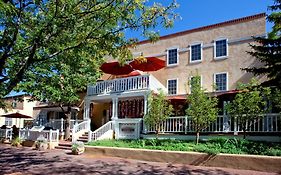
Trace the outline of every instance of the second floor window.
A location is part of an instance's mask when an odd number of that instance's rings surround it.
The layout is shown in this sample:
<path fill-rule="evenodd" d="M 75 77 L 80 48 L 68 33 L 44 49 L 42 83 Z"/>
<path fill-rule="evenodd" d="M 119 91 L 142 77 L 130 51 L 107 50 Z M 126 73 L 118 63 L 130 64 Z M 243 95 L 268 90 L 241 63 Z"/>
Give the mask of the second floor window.
<path fill-rule="evenodd" d="M 177 79 L 171 79 L 173 80 L 168 80 L 167 82 L 168 94 L 171 95 L 177 94 Z"/>
<path fill-rule="evenodd" d="M 194 62 L 201 61 L 202 59 L 202 46 L 201 44 L 197 44 L 195 45 L 191 45 L 191 50 L 190 48 L 191 53 L 190 55 L 191 59 L 190 57 L 190 62 Z"/>
<path fill-rule="evenodd" d="M 176 48 L 174 49 L 169 49 L 167 55 L 168 59 L 167 57 L 167 65 L 174 65 L 178 64 L 178 49 Z"/>
<path fill-rule="evenodd" d="M 226 91 L 227 89 L 227 80 L 228 82 L 227 77 L 227 73 L 217 73 L 217 75 L 216 73 L 214 77 L 215 79 L 215 85 L 216 91 Z"/>
<path fill-rule="evenodd" d="M 221 39 L 223 40 L 219 40 L 215 41 L 215 57 L 217 58 L 222 57 L 226 57 L 227 55 L 227 39 Z"/>
<path fill-rule="evenodd" d="M 16 108 L 17 107 L 17 103 L 18 102 L 14 101 L 12 103 L 12 108 Z"/>

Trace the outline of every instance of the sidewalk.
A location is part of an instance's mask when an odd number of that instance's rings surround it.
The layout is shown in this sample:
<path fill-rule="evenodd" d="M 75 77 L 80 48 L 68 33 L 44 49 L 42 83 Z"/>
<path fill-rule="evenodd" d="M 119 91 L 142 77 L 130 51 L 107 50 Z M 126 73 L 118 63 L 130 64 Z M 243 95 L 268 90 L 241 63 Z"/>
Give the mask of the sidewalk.
<path fill-rule="evenodd" d="M 77 174 L 82 175 L 86 174 L 115 175 L 123 174 L 121 175 L 132 174 L 138 175 L 145 174 L 153 175 L 168 174 L 178 174 L 205 175 L 209 174 L 218 175 L 232 175 L 236 174 L 247 175 L 264 175 L 275 174 L 273 173 L 269 173 L 253 171 L 229 169 L 225 168 L 205 167 L 176 164 L 160 163 L 134 160 L 111 157 L 93 156 L 81 155 L 79 156 L 67 154 L 67 152 L 59 150 L 49 150 L 45 152 L 34 150 L 31 148 L 15 148 L 8 145 L 0 144 L 0 174 L 12 174 L 17 175 L 40 174 L 44 175 L 55 174 Z"/>

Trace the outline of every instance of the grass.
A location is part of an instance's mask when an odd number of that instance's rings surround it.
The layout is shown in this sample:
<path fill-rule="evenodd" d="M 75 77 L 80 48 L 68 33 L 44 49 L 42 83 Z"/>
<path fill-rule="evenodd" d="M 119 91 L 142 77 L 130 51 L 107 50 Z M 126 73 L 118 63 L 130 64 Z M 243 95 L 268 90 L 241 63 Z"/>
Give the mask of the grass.
<path fill-rule="evenodd" d="M 208 141 L 203 141 L 197 145 L 193 141 L 171 140 L 144 139 L 138 140 L 104 140 L 87 143 L 88 145 L 95 146 L 118 147 L 129 148 L 137 148 L 158 150 L 173 151 L 189 151 L 202 152 L 210 154 L 226 153 L 231 154 L 247 154 L 262 155 L 277 156 L 281 156 L 281 144 L 277 143 L 257 142 L 240 139 L 217 138 L 215 139 L 211 139 Z"/>

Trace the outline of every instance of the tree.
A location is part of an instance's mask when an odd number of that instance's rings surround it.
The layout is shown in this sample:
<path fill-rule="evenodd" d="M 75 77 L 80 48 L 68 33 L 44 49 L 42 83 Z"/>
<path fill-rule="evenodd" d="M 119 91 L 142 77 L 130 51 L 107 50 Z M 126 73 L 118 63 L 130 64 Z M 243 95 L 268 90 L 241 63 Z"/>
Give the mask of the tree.
<path fill-rule="evenodd" d="M 228 113 L 233 120 L 236 121 L 240 128 L 242 128 L 243 132 L 243 137 L 245 140 L 246 136 L 246 133 L 251 126 L 254 122 L 254 121 L 263 117 L 267 110 L 270 110 L 267 106 L 267 100 L 270 94 L 270 90 L 269 88 L 260 86 L 258 82 L 254 79 L 253 78 L 249 84 L 239 84 L 238 86 L 238 90 L 240 91 L 237 95 L 236 93 L 234 100 L 228 104 L 227 109 Z"/>
<path fill-rule="evenodd" d="M 144 121 L 146 125 L 151 126 L 155 126 L 155 130 L 158 138 L 159 131 L 161 130 L 161 122 L 165 121 L 165 120 L 173 114 L 173 108 L 171 104 L 167 101 L 163 92 L 161 90 L 159 94 L 154 94 L 150 93 L 149 95 L 148 102 L 148 111 L 144 118 Z"/>
<path fill-rule="evenodd" d="M 30 76 L 32 71 L 33 75 L 47 76 L 57 76 L 57 82 L 59 77 L 68 78 L 61 75 L 61 71 L 53 64 L 62 62 L 68 66 L 73 66 L 73 62 L 83 66 L 90 70 L 90 66 L 101 62 L 105 56 L 110 56 L 123 62 L 132 58 L 132 55 L 129 50 L 137 42 L 137 38 L 130 38 L 126 37 L 124 32 L 127 30 L 137 30 L 141 32 L 143 36 L 152 40 L 157 39 L 158 33 L 152 31 L 158 25 L 165 27 L 172 27 L 175 16 L 178 16 L 171 11 L 178 5 L 174 2 L 165 7 L 158 3 L 149 4 L 144 0 L 110 0 L 106 1 L 54 0 L 6 0 L 0 2 L 0 99 L 12 91 L 20 82 L 23 83 L 31 84 L 30 79 L 35 79 L 38 85 L 40 80 Z M 6 107 L 2 99 L 0 108 Z M 69 57 L 74 60 L 69 62 Z M 92 71 L 96 71 L 96 65 Z M 65 61 L 61 59 L 68 59 Z"/>
<path fill-rule="evenodd" d="M 187 97 L 187 103 L 189 103 L 189 107 L 186 110 L 186 112 L 187 116 L 191 117 L 193 126 L 195 130 L 196 134 L 196 144 L 200 143 L 199 142 L 199 133 L 204 129 L 208 127 L 213 122 L 217 119 L 218 111 L 217 105 L 218 101 L 216 97 L 209 97 L 204 91 L 204 89 L 202 89 L 201 84 L 200 76 L 194 76 L 188 83 L 191 87 L 191 92 Z"/>
<path fill-rule="evenodd" d="M 281 20 L 281 0 L 275 0 L 275 1 L 274 5 L 270 6 L 269 5 L 269 9 L 273 11 L 267 18 L 268 21 L 274 23 L 272 30 L 268 35 L 267 37 L 258 37 L 254 38 L 255 40 L 258 44 L 256 45 L 252 44 L 250 45 L 253 50 L 253 51 L 247 53 L 257 58 L 262 64 L 262 66 L 258 67 L 251 67 L 245 68 L 243 69 L 247 71 L 255 74 L 256 75 L 266 75 L 268 79 L 267 81 L 262 84 L 264 84 L 268 86 L 275 86 L 279 88 L 280 90 L 281 86 L 281 31 L 281 24 L 280 26 Z"/>
<path fill-rule="evenodd" d="M 46 1 L 40 0 L 9 0 L 0 2 L 0 100 L 12 90 L 20 90 L 32 94 L 34 99 L 39 100 L 45 100 L 61 106 L 71 106 L 80 99 L 77 93 L 85 91 L 88 84 L 94 84 L 101 74 L 99 68 L 106 58 L 111 57 L 120 61 L 121 63 L 132 58 L 130 47 L 134 47 L 138 40 L 135 38 L 129 38 L 125 36 L 125 30 L 132 30 L 140 31 L 144 37 L 153 40 L 157 39 L 158 34 L 152 30 L 157 26 L 170 27 L 173 25 L 173 21 L 177 15 L 172 10 L 178 5 L 174 2 L 165 7 L 158 3 L 150 5 L 144 0 L 108 0 L 110 1 L 50 0 Z M 69 123 L 70 117 L 68 109 L 65 113 Z M 3 109 L 5 106 L 2 99 L 1 106 Z M 66 133 L 67 137 L 70 133 Z"/>

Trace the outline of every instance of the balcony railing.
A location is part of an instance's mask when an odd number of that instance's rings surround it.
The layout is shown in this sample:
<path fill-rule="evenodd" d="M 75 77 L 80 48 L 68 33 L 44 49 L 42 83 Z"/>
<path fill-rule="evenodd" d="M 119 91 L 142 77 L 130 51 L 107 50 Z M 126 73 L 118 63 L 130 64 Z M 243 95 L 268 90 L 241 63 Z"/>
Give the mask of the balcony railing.
<path fill-rule="evenodd" d="M 102 95 L 114 93 L 130 91 L 144 90 L 148 90 L 148 89 L 157 91 L 159 88 L 164 90 L 162 91 L 166 91 L 166 89 L 156 78 L 151 75 L 147 74 L 149 75 L 144 75 L 129 77 L 103 81 L 99 82 L 96 83 L 96 85 L 88 86 L 87 93 L 87 95 Z"/>

